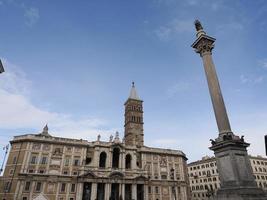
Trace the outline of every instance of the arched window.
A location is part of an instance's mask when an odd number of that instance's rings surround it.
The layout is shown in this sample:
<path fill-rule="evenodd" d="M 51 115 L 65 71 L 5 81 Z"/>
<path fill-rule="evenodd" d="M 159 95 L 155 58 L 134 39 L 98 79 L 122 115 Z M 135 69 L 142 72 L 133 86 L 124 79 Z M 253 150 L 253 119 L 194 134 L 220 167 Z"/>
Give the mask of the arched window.
<path fill-rule="evenodd" d="M 107 154 L 105 152 L 101 152 L 100 154 L 99 165 L 100 168 L 105 168 L 106 166 L 106 160 Z"/>
<path fill-rule="evenodd" d="M 129 154 L 127 154 L 125 160 L 125 165 L 126 169 L 131 169 L 131 155 Z"/>
<path fill-rule="evenodd" d="M 113 151 L 112 166 L 114 168 L 119 168 L 119 164 L 120 154 L 120 149 L 118 148 L 114 148 Z"/>

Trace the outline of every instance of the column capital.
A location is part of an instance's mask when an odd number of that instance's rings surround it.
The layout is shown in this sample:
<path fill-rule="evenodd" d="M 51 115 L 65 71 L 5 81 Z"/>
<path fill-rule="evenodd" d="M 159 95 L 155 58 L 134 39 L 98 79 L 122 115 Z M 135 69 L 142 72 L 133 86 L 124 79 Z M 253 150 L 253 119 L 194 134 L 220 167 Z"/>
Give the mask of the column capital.
<path fill-rule="evenodd" d="M 191 45 L 195 50 L 195 52 L 200 54 L 201 57 L 206 54 L 212 54 L 212 50 L 214 47 L 215 38 L 213 38 L 209 36 L 205 35 L 200 35 L 202 36 L 198 37 L 196 41 Z"/>

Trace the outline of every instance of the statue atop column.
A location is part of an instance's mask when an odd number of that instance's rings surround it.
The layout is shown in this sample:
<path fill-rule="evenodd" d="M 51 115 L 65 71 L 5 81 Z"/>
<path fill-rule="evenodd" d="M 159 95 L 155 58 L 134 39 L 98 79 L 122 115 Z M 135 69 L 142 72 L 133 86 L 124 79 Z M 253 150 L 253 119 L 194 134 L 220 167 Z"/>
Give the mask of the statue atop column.
<path fill-rule="evenodd" d="M 203 30 L 203 28 L 200 21 L 198 20 L 199 19 L 195 20 L 194 24 L 195 24 L 196 31 Z"/>

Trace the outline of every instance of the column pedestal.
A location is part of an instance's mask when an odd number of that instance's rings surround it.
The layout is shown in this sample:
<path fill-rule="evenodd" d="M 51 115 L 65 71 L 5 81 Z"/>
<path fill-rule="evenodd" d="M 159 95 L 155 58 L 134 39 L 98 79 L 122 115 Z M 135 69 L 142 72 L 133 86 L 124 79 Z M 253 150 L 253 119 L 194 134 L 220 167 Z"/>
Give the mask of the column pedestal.
<path fill-rule="evenodd" d="M 221 188 L 217 192 L 216 199 L 221 200 L 262 200 L 267 199 L 266 193 L 260 188 L 258 188 L 256 182 L 254 178 L 253 173 L 247 153 L 246 149 L 249 145 L 248 143 L 244 142 L 243 138 L 241 139 L 237 136 L 232 137 L 219 136 L 215 141 L 210 149 L 214 151 L 215 156 L 221 184 Z"/>

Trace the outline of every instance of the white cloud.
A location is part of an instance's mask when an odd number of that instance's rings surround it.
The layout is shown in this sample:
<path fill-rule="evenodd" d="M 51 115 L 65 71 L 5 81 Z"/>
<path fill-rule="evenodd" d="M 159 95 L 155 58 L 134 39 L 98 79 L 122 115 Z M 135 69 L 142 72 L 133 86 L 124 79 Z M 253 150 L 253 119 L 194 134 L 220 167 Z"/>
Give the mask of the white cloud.
<path fill-rule="evenodd" d="M 193 27 L 193 24 L 194 20 L 184 20 L 177 19 L 173 20 L 169 23 L 167 25 L 161 26 L 157 29 L 154 31 L 157 37 L 162 40 L 164 41 L 168 41 L 169 40 L 176 35 L 180 33 L 188 32 L 192 32 L 195 30 L 191 27 Z"/>
<path fill-rule="evenodd" d="M 242 24 L 239 22 L 229 22 L 231 23 L 220 24 L 216 27 L 217 33 L 218 34 L 225 34 L 227 32 L 229 33 L 237 31 L 242 31 L 244 27 L 243 24 Z"/>
<path fill-rule="evenodd" d="M 29 95 L 31 86 L 31 82 L 28 80 L 27 79 L 26 75 L 20 68 L 13 64 L 9 62 L 5 59 L 1 59 L 4 67 L 5 67 L 5 71 L 2 75 L 1 73 L 0 85 L 0 89 L 4 90 L 13 94 L 20 94 Z"/>
<path fill-rule="evenodd" d="M 189 83 L 187 82 L 180 82 L 176 83 L 168 88 L 166 92 L 167 96 L 167 98 L 170 98 L 176 95 L 177 93 L 182 92 L 183 92 L 189 89 Z"/>
<path fill-rule="evenodd" d="M 169 40 L 170 35 L 172 31 L 171 29 L 167 27 L 161 26 L 159 29 L 155 30 L 155 33 L 159 39 L 164 40 L 164 41 Z"/>
<path fill-rule="evenodd" d="M 25 20 L 26 25 L 31 27 L 32 26 L 37 23 L 40 17 L 39 13 L 39 9 L 32 7 L 28 8 L 25 8 L 24 15 L 26 22 Z"/>
<path fill-rule="evenodd" d="M 155 0 L 153 1 L 156 5 L 161 6 L 161 5 L 166 6 L 172 6 L 174 7 L 179 6 L 179 9 L 181 6 L 190 7 L 203 7 L 203 9 L 209 9 L 213 11 L 217 11 L 219 9 L 223 7 L 225 7 L 224 2 L 223 0 L 215 0 L 217 1 L 211 0 L 207 0 L 203 1 L 199 0 Z"/>
<path fill-rule="evenodd" d="M 263 59 L 259 61 L 259 65 L 264 69 L 267 69 L 267 59 Z"/>
<path fill-rule="evenodd" d="M 86 117 L 78 118 L 66 113 L 61 113 L 45 110 L 33 104 L 30 99 L 31 82 L 26 77 L 25 73 L 22 72 L 19 67 L 3 59 L 6 71 L 0 77 L 0 103 L 1 107 L 0 118 L 0 129 L 8 129 L 12 130 L 19 129 L 33 129 L 40 130 L 47 122 L 52 128 L 51 132 L 59 136 L 75 138 L 95 139 L 96 135 L 100 133 L 107 138 L 108 134 L 116 132 L 114 129 L 104 129 L 104 131 L 99 131 L 100 127 L 104 127 L 107 125 L 107 121 L 93 117 Z"/>
<path fill-rule="evenodd" d="M 193 32 L 194 30 L 194 20 L 182 20 L 176 19 L 171 22 L 171 28 L 172 26 L 174 30 L 176 33 L 187 32 Z"/>
<path fill-rule="evenodd" d="M 247 83 L 249 81 L 247 77 L 246 76 L 242 74 L 241 76 L 240 74 L 240 79 L 242 83 Z"/>
<path fill-rule="evenodd" d="M 243 74 L 241 76 L 240 74 L 240 79 L 241 83 L 246 84 L 255 84 L 260 83 L 264 81 L 265 77 L 261 75 L 257 76 L 251 76 L 253 75 L 247 76 Z"/>

